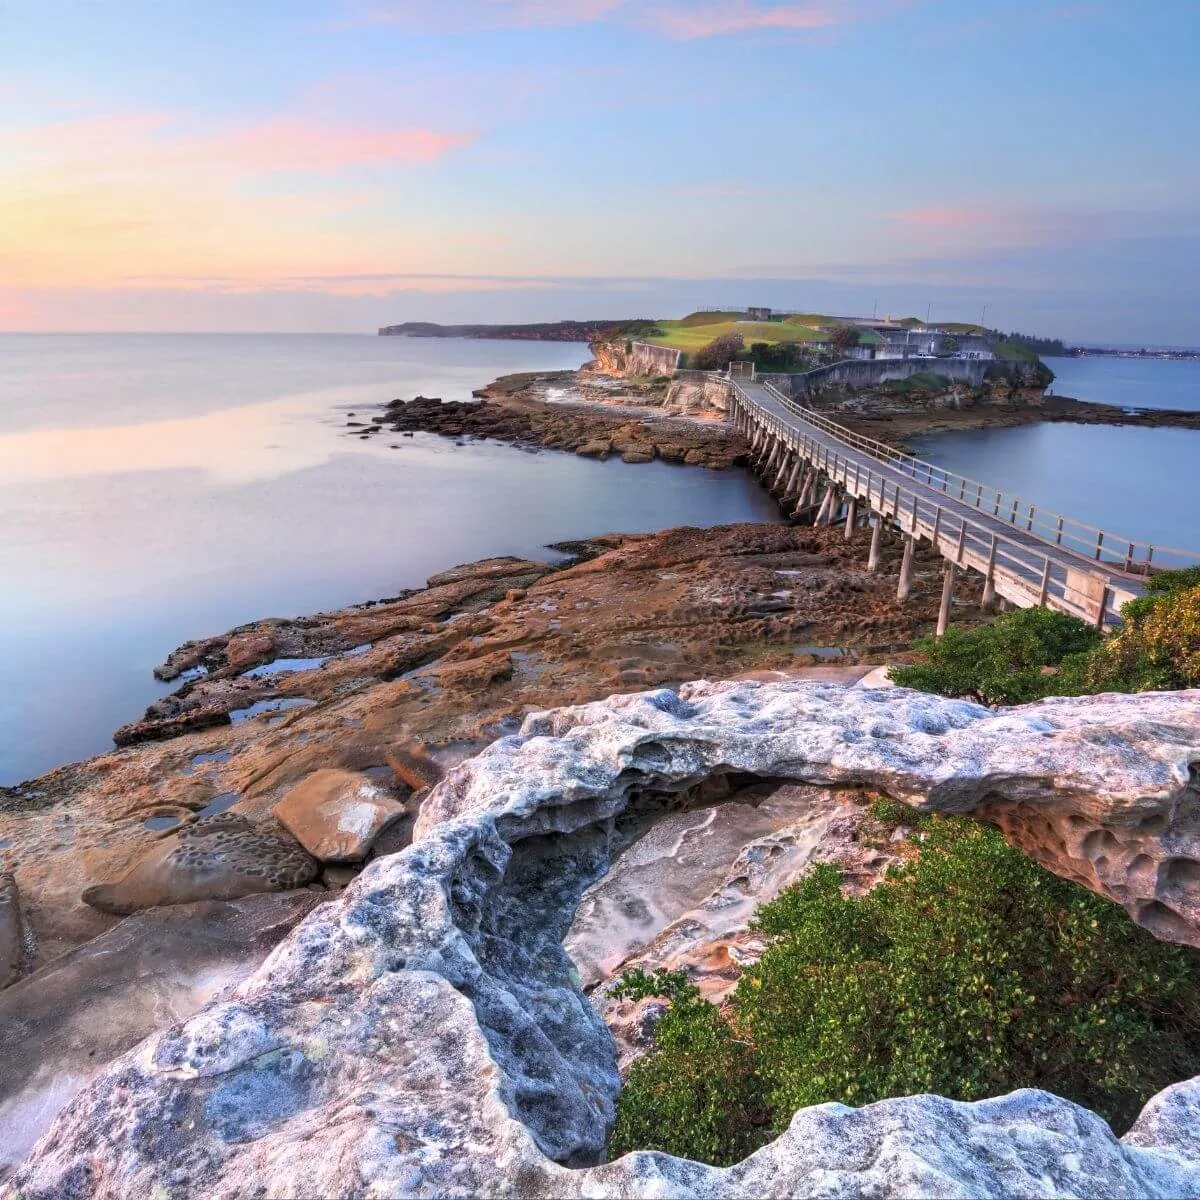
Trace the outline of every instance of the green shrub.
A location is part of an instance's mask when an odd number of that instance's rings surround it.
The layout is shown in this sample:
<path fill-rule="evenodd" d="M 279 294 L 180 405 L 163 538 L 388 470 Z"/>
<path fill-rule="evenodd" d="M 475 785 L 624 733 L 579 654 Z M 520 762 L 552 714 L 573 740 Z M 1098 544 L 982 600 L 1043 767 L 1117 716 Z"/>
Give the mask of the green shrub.
<path fill-rule="evenodd" d="M 989 704 L 1022 704 L 1049 696 L 1187 688 L 1200 686 L 1200 567 L 1150 576 L 1146 594 L 1122 606 L 1122 629 L 1104 641 L 1094 629 L 1072 617 L 1041 608 L 1019 610 L 999 616 L 992 624 L 966 630 L 950 628 L 942 639 L 920 638 L 913 646 L 926 656 L 922 663 L 893 668 L 889 675 L 899 685 L 953 697 L 972 697 Z"/>
<path fill-rule="evenodd" d="M 1146 594 L 1122 606 L 1122 628 L 1088 658 L 1083 681 L 1088 692 L 1163 690 L 1200 686 L 1200 567 L 1151 576 Z"/>
<path fill-rule="evenodd" d="M 923 663 L 891 669 L 890 678 L 902 686 L 954 697 L 972 697 L 988 704 L 1022 704 L 1054 694 L 1073 694 L 1082 689 L 1083 656 L 1100 645 L 1100 636 L 1093 628 L 1073 617 L 1043 608 L 1029 608 L 999 615 L 993 623 L 969 629 L 949 629 L 941 639 L 919 638 L 914 647 L 927 657 Z M 1058 668 L 1056 675 L 1042 673 L 1045 667 Z"/>
<path fill-rule="evenodd" d="M 617 1155 L 638 1149 L 655 1149 L 700 1161 L 729 1163 L 740 1160 L 766 1141 L 766 1114 L 761 1103 L 753 1050 L 735 1034 L 718 1009 L 701 998 L 698 990 L 687 982 L 686 973 L 661 970 L 650 975 L 638 970 L 627 973 L 612 991 L 616 998 L 640 999 L 660 995 L 671 1002 L 655 1029 L 657 1051 L 637 1061 L 631 1068 L 623 1090 L 610 1143 L 610 1154 Z"/>
<path fill-rule="evenodd" d="M 937 818 L 926 824 L 919 854 L 862 897 L 843 896 L 839 870 L 822 864 L 759 911 L 755 925 L 770 941 L 761 961 L 742 975 L 727 1019 L 679 976 L 641 976 L 640 985 L 672 999 L 652 1053 L 633 1067 L 619 1101 L 614 1153 L 642 1146 L 725 1164 L 784 1128 L 797 1108 L 830 1100 L 859 1106 L 886 1097 L 930 1091 L 966 1101 L 1027 1086 L 1045 1088 L 1092 1108 L 1121 1128 L 1131 1122 L 1149 1095 L 1200 1070 L 1200 953 L 1157 942 L 1114 904 L 1043 870 L 989 828 L 964 819 Z"/>

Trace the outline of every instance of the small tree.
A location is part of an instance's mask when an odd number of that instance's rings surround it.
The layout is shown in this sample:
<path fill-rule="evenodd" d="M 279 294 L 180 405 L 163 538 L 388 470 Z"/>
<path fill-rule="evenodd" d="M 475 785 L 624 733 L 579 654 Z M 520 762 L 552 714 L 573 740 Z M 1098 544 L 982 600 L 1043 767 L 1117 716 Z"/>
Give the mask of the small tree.
<path fill-rule="evenodd" d="M 852 348 L 858 345 L 860 341 L 860 330 L 842 323 L 834 328 L 829 339 L 832 346 L 839 356 L 844 358 Z"/>
<path fill-rule="evenodd" d="M 694 353 L 691 360 L 693 368 L 699 370 L 722 370 L 742 352 L 744 344 L 742 336 L 735 332 L 729 332 L 718 337 Z"/>

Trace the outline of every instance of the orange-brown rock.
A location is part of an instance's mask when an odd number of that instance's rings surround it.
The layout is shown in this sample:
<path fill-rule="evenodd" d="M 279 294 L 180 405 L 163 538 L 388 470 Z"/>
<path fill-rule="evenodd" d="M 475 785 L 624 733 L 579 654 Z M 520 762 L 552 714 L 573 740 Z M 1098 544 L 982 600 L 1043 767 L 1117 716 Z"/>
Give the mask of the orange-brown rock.
<path fill-rule="evenodd" d="M 311 705 L 143 744 L 61 768 L 21 788 L 0 789 L 0 869 L 14 870 L 43 963 L 113 926 L 116 917 L 81 903 L 83 889 L 117 879 L 159 846 L 163 835 L 145 824 L 155 814 L 229 809 L 254 825 L 279 830 L 271 811 L 289 789 L 322 768 L 363 772 L 401 803 L 426 780 L 424 771 L 410 778 L 394 749 L 419 743 L 432 766 L 442 771 L 516 727 L 528 712 L 696 678 L 725 678 L 754 670 L 793 672 L 821 663 L 888 662 L 935 623 L 941 584 L 940 563 L 931 555 L 920 555 L 913 599 L 904 607 L 895 602 L 899 545 L 888 545 L 880 574 L 866 572 L 866 531 L 847 544 L 841 530 L 765 525 L 736 525 L 638 535 L 605 535 L 558 548 L 575 558 L 551 563 L 499 558 L 442 572 L 431 587 L 381 601 L 298 619 L 264 621 L 191 643 L 163 665 L 177 674 L 205 667 L 208 675 L 183 684 L 175 696 L 226 713 L 263 698 L 308 700 Z M 324 660 L 321 667 L 247 679 L 230 666 L 226 647 L 234 637 L 269 631 L 279 658 Z M 411 816 L 383 832 L 372 853 L 393 852 L 405 845 Z M 979 618 L 965 590 L 954 610 L 957 623 Z"/>
<path fill-rule="evenodd" d="M 272 811 L 280 822 L 313 857 L 323 863 L 350 863 L 363 861 L 379 834 L 388 826 L 405 815 L 405 809 L 363 774 L 339 769 L 325 769 L 317 771 L 289 790 Z"/>

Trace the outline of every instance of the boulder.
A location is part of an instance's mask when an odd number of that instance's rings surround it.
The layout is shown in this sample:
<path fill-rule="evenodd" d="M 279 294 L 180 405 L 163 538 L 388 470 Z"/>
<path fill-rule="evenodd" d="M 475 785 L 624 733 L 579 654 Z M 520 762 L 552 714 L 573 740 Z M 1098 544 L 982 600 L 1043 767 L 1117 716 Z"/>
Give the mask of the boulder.
<path fill-rule="evenodd" d="M 227 666 L 236 673 L 267 662 L 275 655 L 277 640 L 274 634 L 267 631 L 258 630 L 237 635 L 229 639 L 226 648 Z"/>
<path fill-rule="evenodd" d="M 405 808 L 363 774 L 339 769 L 321 769 L 290 789 L 273 809 L 273 814 L 312 856 L 324 863 L 359 862 L 365 858 L 379 833 L 388 825 L 405 814 Z"/>
<path fill-rule="evenodd" d="M 11 872 L 2 872 L 0 876 L 0 989 L 6 988 L 17 981 L 27 970 L 32 963 L 34 947 L 32 931 L 25 920 L 22 910 L 15 877 Z"/>
<path fill-rule="evenodd" d="M 866 785 L 927 810 L 958 812 L 1022 805 L 1051 816 L 1080 839 L 1101 828 L 1135 853 L 1167 862 L 1200 857 L 1194 813 L 1200 741 L 1200 692 L 1060 699 L 999 711 L 900 689 L 880 691 L 813 682 L 695 684 L 530 715 L 520 730 L 452 770 L 427 799 L 412 847 L 374 862 L 336 899 L 311 913 L 240 988 L 142 1043 L 111 1065 L 70 1103 L 10 1179 L 12 1192 L 30 1200 L 64 1196 L 193 1195 L 433 1196 L 516 1192 L 529 1197 L 742 1195 L 1177 1196 L 1200 1194 L 1200 1080 L 1183 1082 L 1154 1097 L 1123 1141 L 1096 1115 L 1043 1091 L 1025 1091 L 968 1105 L 923 1095 L 851 1109 L 833 1103 L 800 1110 L 783 1136 L 734 1167 L 722 1169 L 648 1152 L 602 1164 L 619 1083 L 611 1034 L 580 992 L 576 970 L 560 944 L 583 893 L 609 866 L 614 822 L 721 776 Z M 1160 901 L 1195 941 L 1197 896 L 1183 871 L 1166 871 L 1172 884 Z M 1122 885 L 1136 914 L 1154 880 L 1135 871 Z M 1112 853 L 1093 865 L 1096 887 L 1116 888 Z"/>
<path fill-rule="evenodd" d="M 278 895 L 252 896 L 229 902 L 206 902 L 152 910 L 126 918 L 108 932 L 67 953 L 0 995 L 0 1172 L 0 1178 L 21 1159 L 65 1103 L 110 1062 L 164 1024 L 185 1019 L 223 990 L 247 977 L 299 920 L 327 897 L 303 889 Z"/>
<path fill-rule="evenodd" d="M 83 891 L 82 900 L 102 911 L 124 916 L 144 908 L 209 900 L 229 900 L 256 893 L 285 891 L 301 887 L 314 879 L 320 868 L 295 839 L 280 830 L 257 827 L 238 814 L 222 813 L 195 823 L 166 838 L 138 861 L 116 882 L 94 885 Z"/>
<path fill-rule="evenodd" d="M 576 454 L 585 457 L 594 457 L 602 460 L 607 459 L 612 450 L 612 442 L 606 439 L 595 439 L 585 442 L 576 449 Z"/>

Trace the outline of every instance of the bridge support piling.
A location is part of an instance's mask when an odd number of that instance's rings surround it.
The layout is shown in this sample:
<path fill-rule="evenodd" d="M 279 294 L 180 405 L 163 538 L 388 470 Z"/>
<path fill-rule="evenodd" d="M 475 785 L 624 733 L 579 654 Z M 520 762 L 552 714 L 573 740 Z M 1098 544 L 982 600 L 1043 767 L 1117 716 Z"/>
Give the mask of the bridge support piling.
<path fill-rule="evenodd" d="M 793 495 L 804 464 L 803 458 L 797 453 L 793 468 L 787 480 L 784 490 L 785 497 Z"/>
<path fill-rule="evenodd" d="M 817 480 L 816 472 L 810 468 L 806 473 L 793 513 L 794 518 L 800 519 L 805 511 L 810 507 Z"/>
<path fill-rule="evenodd" d="M 904 547 L 899 581 L 897 593 L 897 600 L 902 603 L 909 598 L 911 591 L 913 571 L 913 562 L 915 547 L 915 538 L 910 533 L 903 534 Z"/>
<path fill-rule="evenodd" d="M 875 514 L 871 517 L 872 525 L 872 533 L 868 564 L 868 570 L 873 573 L 878 571 L 880 560 L 882 536 L 884 521 L 882 514 Z"/>
<path fill-rule="evenodd" d="M 825 495 L 817 515 L 815 524 L 823 526 L 832 522 L 837 505 L 836 499 L 837 495 L 836 485 L 831 482 L 826 487 Z"/>
<path fill-rule="evenodd" d="M 995 572 L 997 549 L 997 538 L 993 535 L 992 537 L 988 564 L 985 576 L 985 581 L 980 605 L 985 609 L 993 608 L 996 602 L 995 579 Z"/>
<path fill-rule="evenodd" d="M 853 538 L 854 532 L 857 522 L 858 509 L 856 497 L 851 496 L 848 502 L 845 524 L 845 540 L 850 542 Z"/>
<path fill-rule="evenodd" d="M 949 615 L 957 573 L 957 566 L 951 561 L 946 561 L 944 579 L 936 635 L 939 639 L 944 635 L 948 627 Z"/>
<path fill-rule="evenodd" d="M 785 483 L 789 475 L 790 453 L 785 449 L 781 457 L 778 468 L 773 483 L 773 490 L 779 492 L 781 496 L 786 494 Z"/>

